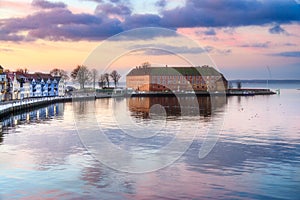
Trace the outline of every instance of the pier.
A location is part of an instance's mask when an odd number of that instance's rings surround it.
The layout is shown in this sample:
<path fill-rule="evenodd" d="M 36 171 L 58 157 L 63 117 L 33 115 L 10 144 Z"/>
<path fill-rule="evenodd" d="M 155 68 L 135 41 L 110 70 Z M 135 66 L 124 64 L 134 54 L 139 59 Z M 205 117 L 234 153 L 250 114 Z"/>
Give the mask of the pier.
<path fill-rule="evenodd" d="M 228 89 L 226 93 L 227 96 L 240 96 L 263 95 L 272 95 L 277 93 L 269 89 L 256 89 L 246 88 L 244 89 Z"/>
<path fill-rule="evenodd" d="M 210 91 L 212 92 L 204 91 L 168 91 L 162 92 L 158 91 L 152 92 L 154 91 L 146 92 L 142 91 L 138 92 L 134 92 L 130 93 L 126 92 L 125 91 L 124 96 L 129 97 L 146 97 L 173 96 L 206 96 L 217 95 L 236 96 L 245 96 L 264 95 L 273 95 L 277 93 L 268 89 L 229 89 L 225 91 Z"/>

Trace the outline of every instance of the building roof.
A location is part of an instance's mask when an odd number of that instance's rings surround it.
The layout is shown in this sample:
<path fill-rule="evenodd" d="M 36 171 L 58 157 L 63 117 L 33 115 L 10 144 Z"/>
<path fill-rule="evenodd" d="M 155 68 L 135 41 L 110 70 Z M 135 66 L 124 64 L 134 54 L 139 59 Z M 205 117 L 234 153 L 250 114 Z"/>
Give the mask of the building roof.
<path fill-rule="evenodd" d="M 180 75 L 187 76 L 218 76 L 223 75 L 219 72 L 215 69 L 216 68 L 205 66 L 201 67 L 137 67 L 131 70 L 127 75 L 128 76 L 140 76 L 144 75 L 159 76 L 176 76 Z"/>
<path fill-rule="evenodd" d="M 61 78 L 62 77 L 54 77 L 50 74 L 42 73 L 38 72 L 34 73 L 30 74 L 32 73 L 13 72 L 8 72 L 10 73 L 6 73 L 7 77 L 12 81 L 16 75 L 17 80 L 22 80 L 22 79 L 26 81 L 27 80 L 32 81 L 34 79 L 36 81 L 40 81 L 42 80 L 47 81 L 48 79 L 52 81 L 55 80 L 56 80 L 58 83 Z"/>

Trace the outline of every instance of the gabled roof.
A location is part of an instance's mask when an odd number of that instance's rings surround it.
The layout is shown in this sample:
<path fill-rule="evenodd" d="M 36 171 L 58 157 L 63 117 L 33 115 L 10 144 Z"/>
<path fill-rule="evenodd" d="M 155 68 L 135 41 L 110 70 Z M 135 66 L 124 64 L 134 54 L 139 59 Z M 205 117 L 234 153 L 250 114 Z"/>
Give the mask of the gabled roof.
<path fill-rule="evenodd" d="M 46 74 L 38 72 L 36 73 L 35 73 L 38 77 L 40 79 L 48 80 L 49 79 L 53 79 L 53 76 L 50 74 Z"/>
<path fill-rule="evenodd" d="M 6 73 L 7 77 L 11 80 L 14 80 L 15 74 L 17 79 L 17 80 L 26 79 L 30 81 L 34 80 L 38 82 L 42 80 L 47 81 L 49 78 L 51 81 L 56 80 L 58 82 L 60 79 L 60 77 L 54 77 L 50 74 L 42 73 L 39 72 L 31 74 L 30 73 L 14 72 L 8 72 L 10 73 Z"/>
<path fill-rule="evenodd" d="M 128 76 L 140 76 L 144 75 L 159 76 L 180 76 L 178 75 L 187 76 L 219 76 L 222 74 L 215 69 L 216 68 L 205 66 L 201 67 L 143 67 L 138 67 L 131 70 L 127 75 Z"/>

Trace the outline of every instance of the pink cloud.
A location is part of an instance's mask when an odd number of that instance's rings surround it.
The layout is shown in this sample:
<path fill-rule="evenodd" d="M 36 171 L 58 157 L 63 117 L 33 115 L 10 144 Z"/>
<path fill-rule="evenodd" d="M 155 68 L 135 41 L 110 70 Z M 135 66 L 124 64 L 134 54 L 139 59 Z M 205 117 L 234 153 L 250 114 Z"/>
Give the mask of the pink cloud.
<path fill-rule="evenodd" d="M 15 9 L 19 10 L 30 9 L 31 5 L 30 7 L 30 4 L 23 2 L 14 2 L 16 1 L 12 2 L 14 1 L 1 0 L 0 3 L 0 8 L 11 9 Z"/>

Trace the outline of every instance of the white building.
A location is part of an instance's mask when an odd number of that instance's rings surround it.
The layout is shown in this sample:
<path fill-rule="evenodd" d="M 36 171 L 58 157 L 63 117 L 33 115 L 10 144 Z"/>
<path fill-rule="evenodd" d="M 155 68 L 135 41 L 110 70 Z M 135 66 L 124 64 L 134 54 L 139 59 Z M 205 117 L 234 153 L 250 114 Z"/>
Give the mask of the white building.
<path fill-rule="evenodd" d="M 20 98 L 21 94 L 20 96 L 21 90 L 20 83 L 17 79 L 17 77 L 15 73 L 14 72 L 12 83 L 11 81 L 12 94 L 12 98 L 13 100 L 17 99 L 21 99 Z"/>
<path fill-rule="evenodd" d="M 24 83 L 23 82 L 23 87 L 21 87 L 21 99 L 28 98 L 30 97 L 30 82 L 29 81 Z"/>
<path fill-rule="evenodd" d="M 59 77 L 54 77 L 49 74 L 39 73 L 30 74 L 26 74 L 18 72 L 14 73 L 9 73 L 7 74 L 9 81 L 9 93 L 11 94 L 11 98 L 9 99 L 20 99 L 32 97 L 37 97 L 58 96 L 64 96 L 65 92 L 65 82 Z"/>
<path fill-rule="evenodd" d="M 62 78 L 61 77 L 58 83 L 58 96 L 64 96 L 65 94 L 66 84 L 64 79 Z"/>
<path fill-rule="evenodd" d="M 0 101 L 4 100 L 6 91 L 7 89 L 7 77 L 3 70 L 4 70 L 2 66 L 0 64 Z"/>

